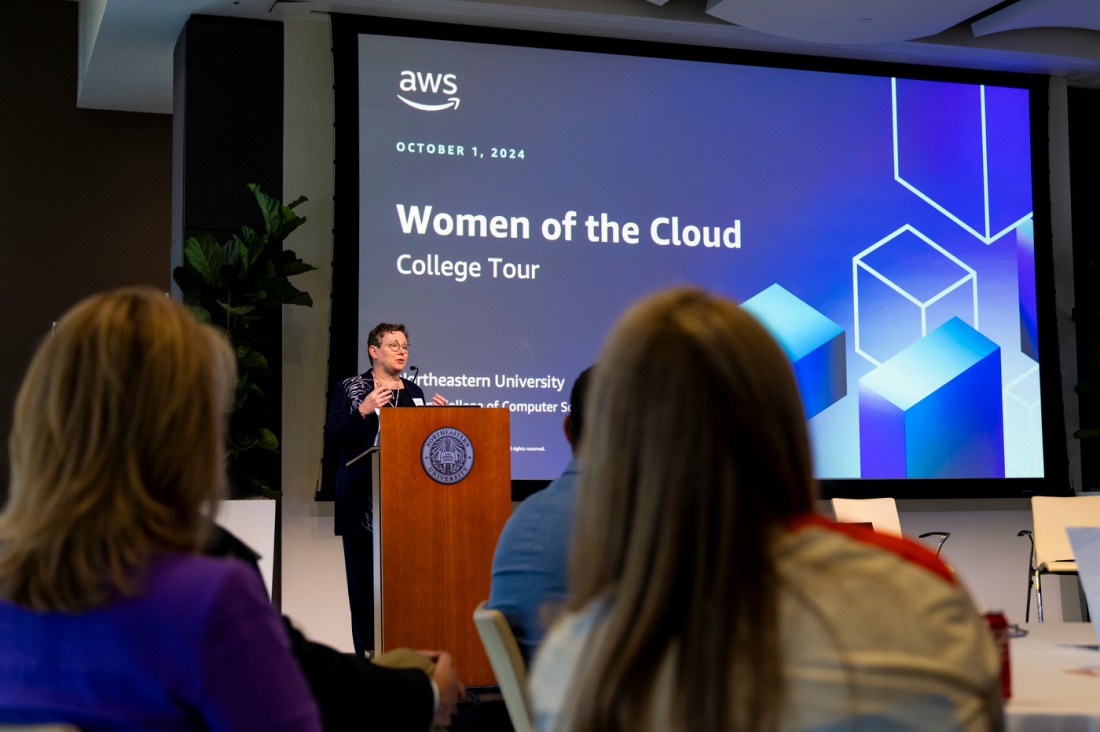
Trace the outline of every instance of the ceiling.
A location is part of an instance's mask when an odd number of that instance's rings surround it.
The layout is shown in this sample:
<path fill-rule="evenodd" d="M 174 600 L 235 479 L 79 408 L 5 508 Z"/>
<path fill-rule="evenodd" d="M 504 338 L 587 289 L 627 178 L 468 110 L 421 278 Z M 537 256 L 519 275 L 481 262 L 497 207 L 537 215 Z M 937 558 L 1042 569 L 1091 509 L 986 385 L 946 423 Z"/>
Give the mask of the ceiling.
<path fill-rule="evenodd" d="M 172 112 L 173 47 L 187 19 L 192 13 L 266 19 L 311 19 L 322 23 L 331 12 L 368 14 L 499 27 L 863 59 L 1035 73 L 1066 77 L 1071 85 L 1100 88 L 1100 0 L 371 0 L 369 0 L 97 0 L 80 0 L 78 107 L 158 113 Z"/>

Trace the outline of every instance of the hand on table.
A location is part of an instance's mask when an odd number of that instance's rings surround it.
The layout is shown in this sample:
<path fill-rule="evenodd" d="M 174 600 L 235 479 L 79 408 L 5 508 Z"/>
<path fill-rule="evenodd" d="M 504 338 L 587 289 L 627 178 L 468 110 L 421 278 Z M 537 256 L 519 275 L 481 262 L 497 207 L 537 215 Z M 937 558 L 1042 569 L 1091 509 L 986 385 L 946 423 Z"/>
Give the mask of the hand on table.
<path fill-rule="evenodd" d="M 465 693 L 464 687 L 458 677 L 450 654 L 443 651 L 419 651 L 430 659 L 436 664 L 431 677 L 439 692 L 439 702 L 432 723 L 433 727 L 449 727 L 453 716 L 457 710 L 457 702 Z"/>

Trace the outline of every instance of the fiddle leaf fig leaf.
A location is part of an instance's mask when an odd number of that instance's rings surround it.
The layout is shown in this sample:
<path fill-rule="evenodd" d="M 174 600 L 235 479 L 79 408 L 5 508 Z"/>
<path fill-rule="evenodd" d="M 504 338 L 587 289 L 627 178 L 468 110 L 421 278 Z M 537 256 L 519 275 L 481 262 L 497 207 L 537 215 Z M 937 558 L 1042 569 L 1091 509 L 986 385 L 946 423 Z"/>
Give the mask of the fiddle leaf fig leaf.
<path fill-rule="evenodd" d="M 263 354 L 254 349 L 245 347 L 238 347 L 237 352 L 238 362 L 240 366 L 250 368 L 268 368 L 268 361 Z"/>
<path fill-rule="evenodd" d="M 249 305 L 233 307 L 222 302 L 223 309 L 228 313 L 232 315 L 244 315 L 252 312 L 256 309 Z"/>
<path fill-rule="evenodd" d="M 256 443 L 256 447 L 272 452 L 278 452 L 279 448 L 279 441 L 274 432 L 266 428 L 261 428 L 259 432 L 260 436 Z"/>
<path fill-rule="evenodd" d="M 281 304 L 312 306 L 313 302 L 311 296 L 307 293 L 299 290 L 286 280 L 281 281 L 275 281 L 271 283 L 268 295 L 270 301 Z"/>
<path fill-rule="evenodd" d="M 285 276 L 289 277 L 316 270 L 317 268 L 300 260 L 294 260 L 296 261 L 289 262 L 280 267 L 280 272 Z"/>
<path fill-rule="evenodd" d="M 187 239 L 184 246 L 184 258 L 193 270 L 194 269 L 207 284 L 217 286 L 221 284 L 220 270 L 225 263 L 225 258 L 222 246 L 216 241 L 212 235 L 204 233 Z"/>
<path fill-rule="evenodd" d="M 265 224 L 265 230 L 269 233 L 277 228 L 281 220 L 281 203 L 274 198 L 262 192 L 259 185 L 254 184 L 249 184 L 248 188 L 252 191 L 255 198 L 260 207 Z"/>

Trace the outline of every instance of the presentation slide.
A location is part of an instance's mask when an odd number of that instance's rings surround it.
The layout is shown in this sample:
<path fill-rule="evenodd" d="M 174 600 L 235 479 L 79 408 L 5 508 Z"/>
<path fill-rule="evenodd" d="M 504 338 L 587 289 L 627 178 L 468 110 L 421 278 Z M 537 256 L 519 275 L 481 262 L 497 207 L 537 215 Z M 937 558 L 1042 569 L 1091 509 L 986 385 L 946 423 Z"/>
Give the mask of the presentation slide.
<path fill-rule="evenodd" d="M 1028 89 L 937 81 L 367 34 L 359 35 L 359 368 L 368 369 L 366 334 L 379 321 L 406 323 L 419 386 L 457 403 L 510 409 L 513 479 L 556 478 L 570 457 L 562 426 L 575 376 L 595 361 L 609 327 L 634 300 L 671 285 L 693 284 L 739 301 L 768 327 L 792 359 L 809 422 L 818 478 L 1038 478 L 1044 475 L 1039 368 Z M 637 399 L 661 398 L 659 381 Z M 712 398 L 701 381 L 695 399 Z"/>

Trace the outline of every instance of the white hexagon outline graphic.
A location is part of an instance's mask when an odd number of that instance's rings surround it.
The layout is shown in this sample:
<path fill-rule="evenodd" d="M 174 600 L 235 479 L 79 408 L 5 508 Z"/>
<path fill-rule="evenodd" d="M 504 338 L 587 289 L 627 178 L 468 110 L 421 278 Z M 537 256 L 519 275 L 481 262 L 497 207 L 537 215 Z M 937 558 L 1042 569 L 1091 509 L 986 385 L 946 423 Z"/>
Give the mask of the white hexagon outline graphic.
<path fill-rule="evenodd" d="M 1031 210 L 1014 222 L 995 233 L 990 233 L 989 182 L 988 178 L 988 150 L 986 132 L 986 114 L 985 85 L 980 86 L 982 165 L 984 223 L 985 233 L 979 232 L 901 176 L 900 171 L 898 130 L 897 89 L 897 77 L 891 79 L 892 122 L 894 177 L 896 181 L 983 243 L 989 245 L 1030 218 L 1034 214 Z"/>

